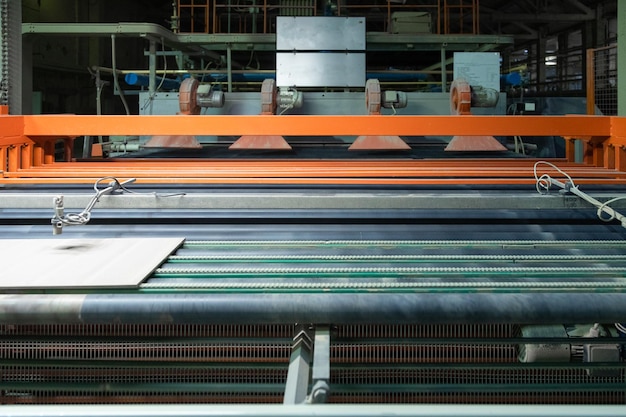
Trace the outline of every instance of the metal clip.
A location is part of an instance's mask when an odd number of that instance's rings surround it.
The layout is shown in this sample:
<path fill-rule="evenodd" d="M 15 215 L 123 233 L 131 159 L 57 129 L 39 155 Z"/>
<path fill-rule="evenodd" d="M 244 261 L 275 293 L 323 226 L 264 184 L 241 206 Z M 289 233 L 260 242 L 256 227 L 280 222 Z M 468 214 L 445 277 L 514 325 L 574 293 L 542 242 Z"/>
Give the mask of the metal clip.
<path fill-rule="evenodd" d="M 121 183 L 117 179 L 113 178 L 108 187 L 101 190 L 97 189 L 99 182 L 107 178 L 104 178 L 97 181 L 94 185 L 94 189 L 96 193 L 82 212 L 78 213 L 72 213 L 64 214 L 63 196 L 58 196 L 53 199 L 55 213 L 51 221 L 53 228 L 53 234 L 56 235 L 61 234 L 64 226 L 73 226 L 86 224 L 90 221 L 91 215 L 91 211 L 102 196 L 114 193 L 119 190 L 123 190 L 125 185 L 135 182 L 137 180 L 133 178 Z"/>

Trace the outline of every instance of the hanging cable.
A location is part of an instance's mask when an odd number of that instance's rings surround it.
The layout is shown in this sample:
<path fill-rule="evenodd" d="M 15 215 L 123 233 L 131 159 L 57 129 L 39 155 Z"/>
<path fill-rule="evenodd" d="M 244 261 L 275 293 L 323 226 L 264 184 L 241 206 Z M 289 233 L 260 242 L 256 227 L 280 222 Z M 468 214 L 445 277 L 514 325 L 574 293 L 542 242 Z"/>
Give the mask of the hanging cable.
<path fill-rule="evenodd" d="M 537 161 L 534 165 L 533 170 L 534 176 L 536 183 L 536 187 L 537 191 L 541 194 L 548 194 L 551 186 L 556 180 L 553 180 L 547 173 L 540 176 L 538 176 L 538 166 L 543 165 L 547 165 L 551 167 L 558 172 L 567 178 L 569 182 L 569 188 L 577 188 L 571 176 L 559 168 L 555 165 L 549 162 L 545 161 Z"/>
<path fill-rule="evenodd" d="M 150 192 L 142 193 L 129 190 L 126 185 L 137 181 L 134 178 L 121 182 L 115 177 L 108 176 L 97 179 L 93 186 L 95 194 L 84 209 L 79 213 L 64 213 L 63 196 L 56 196 L 53 201 L 54 205 L 55 213 L 51 220 L 53 227 L 53 235 L 61 234 L 64 226 L 75 226 L 87 224 L 91 218 L 91 212 L 102 196 L 112 194 L 119 191 L 135 194 L 153 195 L 156 197 L 165 197 L 182 196 L 186 193 L 180 193 L 162 194 L 154 192 Z M 106 188 L 100 188 L 101 183 L 106 180 L 111 180 Z"/>
<path fill-rule="evenodd" d="M 118 78 L 117 74 L 116 59 L 116 46 L 115 38 L 116 40 L 115 34 L 111 34 L 111 42 L 112 64 L 112 68 L 114 84 L 115 89 L 118 91 L 120 98 L 122 102 L 127 115 L 130 115 L 130 111 L 124 95 L 123 91 L 120 87 Z"/>
<path fill-rule="evenodd" d="M 160 81 L 158 85 L 154 91 L 150 92 L 149 96 L 144 102 L 141 108 L 141 111 L 145 110 L 154 99 L 157 93 L 162 87 L 166 79 L 167 71 L 167 57 L 165 51 L 164 38 L 161 38 L 161 49 L 163 57 L 163 73 Z"/>
<path fill-rule="evenodd" d="M 537 161 L 534 165 L 533 171 L 535 179 L 535 184 L 537 192 L 541 194 L 548 194 L 552 185 L 556 185 L 566 192 L 570 192 L 591 204 L 597 208 L 597 217 L 601 220 L 607 222 L 615 220 L 620 221 L 621 225 L 626 228 L 626 217 L 609 206 L 611 204 L 617 201 L 626 199 L 626 196 L 615 197 L 605 202 L 601 202 L 598 200 L 581 191 L 569 174 L 559 168 L 554 164 L 544 161 Z M 549 174 L 545 173 L 539 176 L 537 168 L 541 165 L 548 165 L 563 176 L 567 178 L 567 182 L 562 182 L 556 179 L 552 178 Z"/>
<path fill-rule="evenodd" d="M 614 202 L 626 199 L 626 196 L 623 196 L 614 198 L 608 200 L 601 205 L 597 210 L 597 215 L 600 220 L 607 222 L 614 221 L 616 212 L 613 209 L 613 213 L 609 213 L 609 217 L 604 217 L 602 213 L 604 213 L 606 207 L 607 209 L 608 205 L 614 203 Z"/>

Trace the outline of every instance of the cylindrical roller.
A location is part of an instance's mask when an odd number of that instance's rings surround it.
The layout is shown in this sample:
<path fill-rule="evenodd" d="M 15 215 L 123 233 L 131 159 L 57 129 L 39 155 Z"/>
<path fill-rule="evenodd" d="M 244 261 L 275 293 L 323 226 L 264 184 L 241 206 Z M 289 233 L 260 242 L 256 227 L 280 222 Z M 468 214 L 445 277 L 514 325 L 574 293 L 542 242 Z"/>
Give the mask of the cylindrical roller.
<path fill-rule="evenodd" d="M 558 293 L 455 293 L 407 292 L 403 293 L 225 293 L 203 294 L 118 294 L 70 295 L 41 294 L 0 296 L 0 324 L 116 323 L 121 324 L 154 324 L 158 323 L 197 324 L 260 324 L 283 323 L 386 324 L 439 324 L 520 323 L 533 324 L 618 322 L 626 317 L 626 293 Z"/>

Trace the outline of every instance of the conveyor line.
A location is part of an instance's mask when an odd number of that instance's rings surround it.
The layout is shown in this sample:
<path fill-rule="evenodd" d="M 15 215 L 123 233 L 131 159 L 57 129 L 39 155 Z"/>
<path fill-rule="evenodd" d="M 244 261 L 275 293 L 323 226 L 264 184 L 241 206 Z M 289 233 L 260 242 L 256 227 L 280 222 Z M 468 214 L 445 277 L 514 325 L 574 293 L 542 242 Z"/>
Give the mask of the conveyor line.
<path fill-rule="evenodd" d="M 592 290 L 599 292 L 623 291 L 626 287 L 626 256 L 623 251 L 626 241 L 390 241 L 309 241 L 189 241 L 156 270 L 150 279 L 141 286 L 141 291 L 278 291 L 322 291 L 437 292 L 474 291 L 515 292 L 558 291 L 566 294 Z"/>

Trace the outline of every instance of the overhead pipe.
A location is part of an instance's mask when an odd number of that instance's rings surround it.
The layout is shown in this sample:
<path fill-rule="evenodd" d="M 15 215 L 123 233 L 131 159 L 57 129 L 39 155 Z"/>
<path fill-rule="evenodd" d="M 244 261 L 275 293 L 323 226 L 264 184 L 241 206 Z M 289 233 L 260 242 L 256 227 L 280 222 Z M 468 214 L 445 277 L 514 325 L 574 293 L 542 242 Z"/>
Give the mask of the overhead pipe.
<path fill-rule="evenodd" d="M 124 78 L 125 82 L 129 85 L 135 86 L 150 87 L 150 77 L 148 76 L 135 73 L 127 73 Z M 166 90 L 175 90 L 180 88 L 181 82 L 177 80 L 165 78 L 157 77 L 155 79 L 155 90 L 157 85 Z"/>

